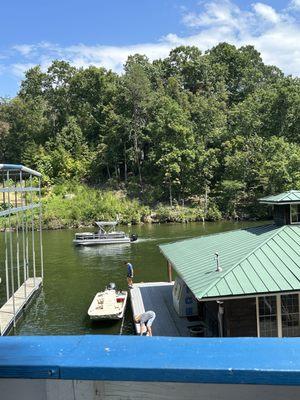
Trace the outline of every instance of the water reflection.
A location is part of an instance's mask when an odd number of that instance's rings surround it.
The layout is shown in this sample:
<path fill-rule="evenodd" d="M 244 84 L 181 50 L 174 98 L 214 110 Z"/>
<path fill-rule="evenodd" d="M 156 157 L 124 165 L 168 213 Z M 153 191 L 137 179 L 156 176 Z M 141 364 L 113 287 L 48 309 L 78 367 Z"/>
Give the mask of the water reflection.
<path fill-rule="evenodd" d="M 122 255 L 127 252 L 128 252 L 128 246 L 132 246 L 131 245 L 130 243 L 124 243 L 122 244 L 99 245 L 89 246 L 78 246 L 77 245 L 76 250 L 80 253 L 87 256 L 96 256 L 115 257 L 121 255 Z"/>

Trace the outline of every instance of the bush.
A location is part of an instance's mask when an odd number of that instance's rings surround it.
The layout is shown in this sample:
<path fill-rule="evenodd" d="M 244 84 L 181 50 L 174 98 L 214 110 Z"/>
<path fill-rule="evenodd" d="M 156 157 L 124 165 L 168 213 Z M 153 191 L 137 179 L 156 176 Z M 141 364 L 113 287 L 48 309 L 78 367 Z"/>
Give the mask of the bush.
<path fill-rule="evenodd" d="M 215 221 L 220 220 L 222 219 L 222 215 L 216 204 L 212 203 L 210 203 L 205 219 L 208 221 Z"/>
<path fill-rule="evenodd" d="M 192 208 L 185 207 L 181 206 L 175 206 L 171 207 L 169 206 L 159 205 L 152 215 L 153 222 L 187 222 L 202 221 L 204 218 L 204 213 L 202 209 L 198 207 Z"/>
<path fill-rule="evenodd" d="M 103 220 L 118 220 L 122 224 L 139 224 L 145 222 L 150 223 L 181 222 L 190 222 L 207 220 L 214 221 L 221 219 L 221 214 L 217 206 L 213 203 L 210 204 L 206 217 L 203 210 L 200 206 L 185 207 L 177 205 L 172 207 L 160 204 L 152 211 L 149 206 L 141 204 L 137 199 L 130 200 L 123 191 L 102 190 L 90 187 L 84 184 L 80 184 L 70 181 L 47 188 L 42 199 L 43 205 L 43 228 L 50 229 L 58 229 L 71 227 L 90 226 L 96 221 Z M 0 223 L 0 228 L 3 228 L 5 222 L 3 219 Z M 36 219 L 35 224 L 38 228 L 38 218 L 36 213 Z M 12 216 L 12 220 L 13 226 L 16 222 Z"/>
<path fill-rule="evenodd" d="M 150 208 L 140 205 L 137 200 L 129 200 L 122 192 L 104 191 L 89 187 L 83 184 L 77 184 L 70 182 L 68 183 L 56 185 L 47 197 L 43 200 L 44 206 L 43 220 L 45 228 L 77 226 L 93 224 L 96 220 L 114 220 L 118 219 L 121 223 L 128 223 L 137 224 L 141 222 L 144 216 L 150 214 Z"/>

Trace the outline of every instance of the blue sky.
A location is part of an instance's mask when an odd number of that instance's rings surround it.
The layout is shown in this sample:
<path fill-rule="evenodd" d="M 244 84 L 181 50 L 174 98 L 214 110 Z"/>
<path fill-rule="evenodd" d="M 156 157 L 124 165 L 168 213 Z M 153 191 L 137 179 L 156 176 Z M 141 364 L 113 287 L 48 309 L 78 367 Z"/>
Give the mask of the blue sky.
<path fill-rule="evenodd" d="M 204 51 L 221 41 L 227 41 L 236 45 L 253 44 L 260 51 L 265 62 L 278 65 L 287 74 L 300 75 L 300 0 L 249 1 L 245 0 L 121 0 L 59 0 L 10 0 L 1 3 L 0 46 L 0 96 L 15 96 L 25 71 L 33 65 L 40 64 L 45 71 L 53 59 L 66 59 L 76 66 L 100 65 L 118 72 L 122 72 L 122 66 L 128 55 L 137 52 L 144 53 L 151 59 L 165 57 L 171 49 L 179 45 L 195 45 Z"/>

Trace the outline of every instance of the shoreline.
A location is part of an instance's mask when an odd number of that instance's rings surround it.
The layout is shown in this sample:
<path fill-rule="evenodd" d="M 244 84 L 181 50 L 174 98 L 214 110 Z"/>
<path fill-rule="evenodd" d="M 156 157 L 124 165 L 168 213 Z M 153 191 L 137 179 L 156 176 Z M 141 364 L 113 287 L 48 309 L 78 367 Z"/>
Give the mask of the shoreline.
<path fill-rule="evenodd" d="M 171 225 L 195 223 L 203 223 L 201 224 L 210 223 L 226 223 L 224 222 L 233 223 L 248 223 L 246 222 L 252 223 L 265 222 L 269 220 L 265 219 L 251 219 L 253 218 L 236 219 L 223 218 L 216 220 L 193 220 L 171 221 L 157 221 L 147 222 L 149 221 L 143 222 L 143 221 L 136 223 L 124 223 L 120 222 L 117 226 L 126 227 L 136 226 L 151 225 Z M 83 223 L 79 224 L 73 223 L 75 224 L 68 224 L 62 225 L 64 224 L 53 226 L 48 226 L 42 225 L 42 231 L 49 231 L 73 229 L 84 229 L 88 228 L 90 229 L 95 228 L 95 224 L 91 223 Z M 16 225 L 6 229 L 7 232 L 16 232 Z M 4 232 L 5 228 L 1 226 L 0 232 Z M 39 231 L 39 227 L 35 226 L 35 231 Z M 20 224 L 19 229 L 20 231 Z"/>
<path fill-rule="evenodd" d="M 192 222 L 241 221 L 251 221 L 266 220 L 268 216 L 260 212 L 259 208 L 246 210 L 242 209 L 234 212 L 232 216 L 223 214 L 214 199 L 210 199 L 206 208 L 202 201 L 185 205 L 181 205 L 177 204 L 172 206 L 164 203 L 158 203 L 153 206 L 141 203 L 138 199 L 129 197 L 127 193 L 123 191 L 103 190 L 89 187 L 86 184 L 70 183 L 55 184 L 49 188 L 44 188 L 42 200 L 42 226 L 43 230 L 74 229 L 93 227 L 94 221 L 113 221 L 118 220 L 120 225 L 125 226 L 149 224 L 154 224 L 177 223 L 184 224 Z M 16 228 L 17 222 L 17 216 L 11 215 L 11 226 Z M 5 218 L 0 219 L 0 231 L 5 228 Z M 34 220 L 35 227 L 38 227 L 38 213 L 35 213 Z M 28 214 L 26 218 L 31 221 L 31 215 Z"/>

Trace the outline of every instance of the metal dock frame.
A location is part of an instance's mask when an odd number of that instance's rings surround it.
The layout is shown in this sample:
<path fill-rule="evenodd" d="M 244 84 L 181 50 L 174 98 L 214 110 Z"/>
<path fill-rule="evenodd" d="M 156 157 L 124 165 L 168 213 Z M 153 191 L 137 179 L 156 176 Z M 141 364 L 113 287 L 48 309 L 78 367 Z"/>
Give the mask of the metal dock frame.
<path fill-rule="evenodd" d="M 8 334 L 11 328 L 16 326 L 17 319 L 22 315 L 22 311 L 31 300 L 42 285 L 44 273 L 43 262 L 42 225 L 41 182 L 41 173 L 21 165 L 9 164 L 0 164 L 0 177 L 2 180 L 0 190 L 0 217 L 4 224 L 3 228 L 4 254 L 0 256 L 0 261 L 5 265 L 5 277 L 2 281 L 6 287 L 6 302 L 0 307 L 0 336 Z M 38 242 L 39 248 L 39 257 L 40 275 L 37 274 L 37 265 L 36 242 Z M 39 212 L 36 223 L 36 208 Z M 38 238 L 36 238 L 36 230 L 38 233 Z"/>

